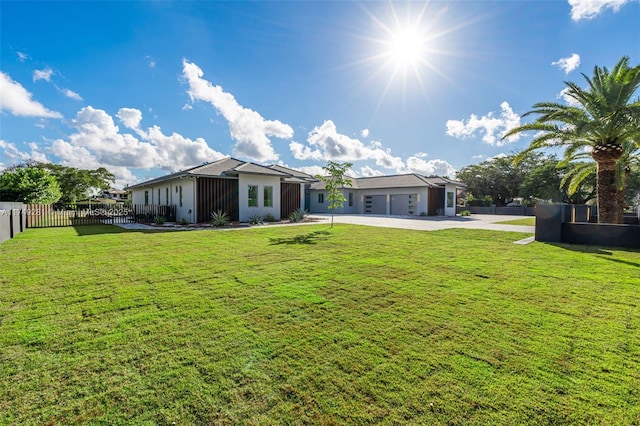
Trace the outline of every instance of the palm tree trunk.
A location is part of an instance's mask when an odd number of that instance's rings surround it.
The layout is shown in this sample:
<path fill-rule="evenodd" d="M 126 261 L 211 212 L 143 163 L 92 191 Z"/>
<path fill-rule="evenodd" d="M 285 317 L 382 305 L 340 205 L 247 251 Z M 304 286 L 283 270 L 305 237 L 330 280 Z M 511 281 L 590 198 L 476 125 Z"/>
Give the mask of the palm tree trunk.
<path fill-rule="evenodd" d="M 622 188 L 618 190 L 617 197 L 618 207 L 617 205 L 618 212 L 620 216 L 618 223 L 624 223 L 624 216 L 625 198 L 626 184 L 629 174 L 630 176 L 631 171 L 630 167 L 626 167 L 623 172 L 622 179 Z"/>
<path fill-rule="evenodd" d="M 618 199 L 618 193 L 616 177 L 616 161 L 601 161 L 597 163 L 597 191 L 598 223 L 622 223 L 622 215 L 621 206 Z"/>

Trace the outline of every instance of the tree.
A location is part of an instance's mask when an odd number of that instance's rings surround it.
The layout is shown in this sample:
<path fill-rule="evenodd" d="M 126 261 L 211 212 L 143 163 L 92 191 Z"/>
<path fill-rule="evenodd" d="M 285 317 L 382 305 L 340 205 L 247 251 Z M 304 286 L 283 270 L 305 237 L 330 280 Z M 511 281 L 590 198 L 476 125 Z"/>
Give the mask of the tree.
<path fill-rule="evenodd" d="M 628 141 L 636 141 L 640 132 L 640 100 L 632 101 L 633 95 L 640 86 L 640 66 L 629 67 L 629 57 L 623 57 L 610 72 L 606 67 L 595 67 L 592 79 L 582 73 L 588 84 L 588 89 L 583 89 L 573 82 L 566 82 L 566 95 L 576 102 L 577 106 L 548 102 L 534 104 L 533 109 L 524 115 L 538 114 L 537 118 L 534 122 L 514 128 L 504 135 L 503 139 L 523 131 L 534 131 L 538 132 L 528 147 L 520 155 L 539 149 L 557 146 L 565 147 L 565 158 L 571 158 L 574 153 L 579 152 L 587 147 L 591 149 L 590 154 L 596 164 L 598 223 L 623 223 L 623 213 L 618 200 L 618 181 L 617 164 L 624 151 L 623 144 Z"/>
<path fill-rule="evenodd" d="M 0 200 L 6 201 L 23 202 L 27 204 L 50 204 L 58 201 L 61 196 L 60 186 L 54 176 L 48 171 L 37 167 L 23 166 L 5 170 L 0 176 Z"/>
<path fill-rule="evenodd" d="M 92 195 L 92 191 L 109 189 L 115 180 L 115 176 L 106 169 L 101 167 L 95 170 L 91 170 L 79 169 L 51 163 L 35 163 L 35 167 L 47 170 L 55 177 L 59 184 L 62 194 L 60 202 L 67 203 L 74 203 L 78 200 L 87 199 Z"/>
<path fill-rule="evenodd" d="M 324 182 L 326 191 L 328 192 L 327 199 L 329 203 L 328 208 L 332 210 L 331 215 L 331 228 L 333 227 L 334 217 L 333 209 L 342 207 L 346 199 L 342 191 L 343 188 L 352 186 L 351 180 L 347 177 L 345 177 L 345 173 L 352 167 L 352 162 L 340 163 L 329 161 L 323 168 L 327 173 L 326 177 L 318 175 L 315 177 Z"/>

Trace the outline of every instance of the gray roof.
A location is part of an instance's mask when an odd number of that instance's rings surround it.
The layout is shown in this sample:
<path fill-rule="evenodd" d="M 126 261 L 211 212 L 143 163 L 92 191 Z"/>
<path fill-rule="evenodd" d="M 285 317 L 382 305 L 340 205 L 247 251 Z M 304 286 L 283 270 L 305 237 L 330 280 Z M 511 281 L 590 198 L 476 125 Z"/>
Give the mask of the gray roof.
<path fill-rule="evenodd" d="M 268 175 L 273 176 L 288 177 L 292 175 L 279 171 L 268 167 L 262 166 L 252 163 L 244 163 L 235 167 L 231 170 L 227 171 L 227 174 L 240 173 L 253 174 Z"/>
<path fill-rule="evenodd" d="M 466 187 L 462 183 L 451 180 L 447 178 L 437 177 L 432 177 L 428 178 L 424 176 L 413 173 L 411 174 L 367 177 L 359 178 L 349 178 L 352 184 L 351 188 L 358 189 L 380 189 L 401 188 L 424 187 L 442 187 L 447 183 L 456 185 L 458 187 Z M 322 190 L 325 188 L 324 181 L 311 184 L 311 189 Z"/>
<path fill-rule="evenodd" d="M 279 165 L 271 165 L 266 167 L 270 168 L 293 176 L 295 176 L 294 177 L 306 180 L 314 181 L 318 180 L 313 176 L 308 174 L 300 171 Z"/>
<path fill-rule="evenodd" d="M 174 173 L 153 179 L 134 185 L 128 187 L 127 189 L 142 187 L 172 179 L 188 176 L 215 177 L 225 177 L 234 178 L 241 174 L 257 174 L 262 175 L 277 176 L 289 181 L 295 182 L 294 176 L 290 173 L 272 168 L 227 157 L 213 162 L 200 165 Z"/>

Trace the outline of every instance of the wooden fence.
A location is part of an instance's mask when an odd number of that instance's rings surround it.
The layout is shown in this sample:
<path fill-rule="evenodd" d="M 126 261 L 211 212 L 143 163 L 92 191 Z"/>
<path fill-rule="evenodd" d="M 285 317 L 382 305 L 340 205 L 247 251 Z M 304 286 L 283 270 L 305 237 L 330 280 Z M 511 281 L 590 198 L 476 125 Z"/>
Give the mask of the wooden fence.
<path fill-rule="evenodd" d="M 26 225 L 29 228 L 60 227 L 105 224 L 146 223 L 151 223 L 159 217 L 169 222 L 176 220 L 176 209 L 174 205 L 132 205 L 110 204 L 98 204 L 81 206 L 65 205 L 32 205 L 25 205 Z"/>

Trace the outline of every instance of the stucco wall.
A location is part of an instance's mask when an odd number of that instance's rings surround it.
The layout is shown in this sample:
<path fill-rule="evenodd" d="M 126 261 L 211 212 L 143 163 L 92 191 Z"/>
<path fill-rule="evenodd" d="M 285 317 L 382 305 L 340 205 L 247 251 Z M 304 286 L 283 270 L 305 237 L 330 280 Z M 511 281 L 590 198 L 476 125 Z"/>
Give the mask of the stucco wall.
<path fill-rule="evenodd" d="M 145 191 L 149 191 L 148 200 L 148 204 L 153 205 L 176 205 L 176 218 L 179 222 L 183 218 L 192 223 L 195 221 L 195 178 L 183 178 L 179 179 L 173 179 L 143 187 L 136 188 L 131 191 L 132 197 L 132 204 L 137 205 L 145 205 Z M 180 205 L 180 187 L 182 187 L 182 205 Z M 169 196 L 167 200 L 167 188 L 169 191 Z M 161 193 L 158 198 L 158 191 Z"/>
<path fill-rule="evenodd" d="M 280 177 L 276 176 L 270 176 L 246 174 L 239 174 L 239 220 L 242 222 L 247 222 L 251 216 L 258 215 L 263 216 L 270 213 L 274 216 L 276 220 L 280 220 L 280 212 L 281 192 Z M 250 185 L 258 186 L 258 203 L 257 207 L 249 207 L 248 202 L 248 191 Z M 264 207 L 264 186 L 272 186 L 273 190 L 273 207 Z"/>

